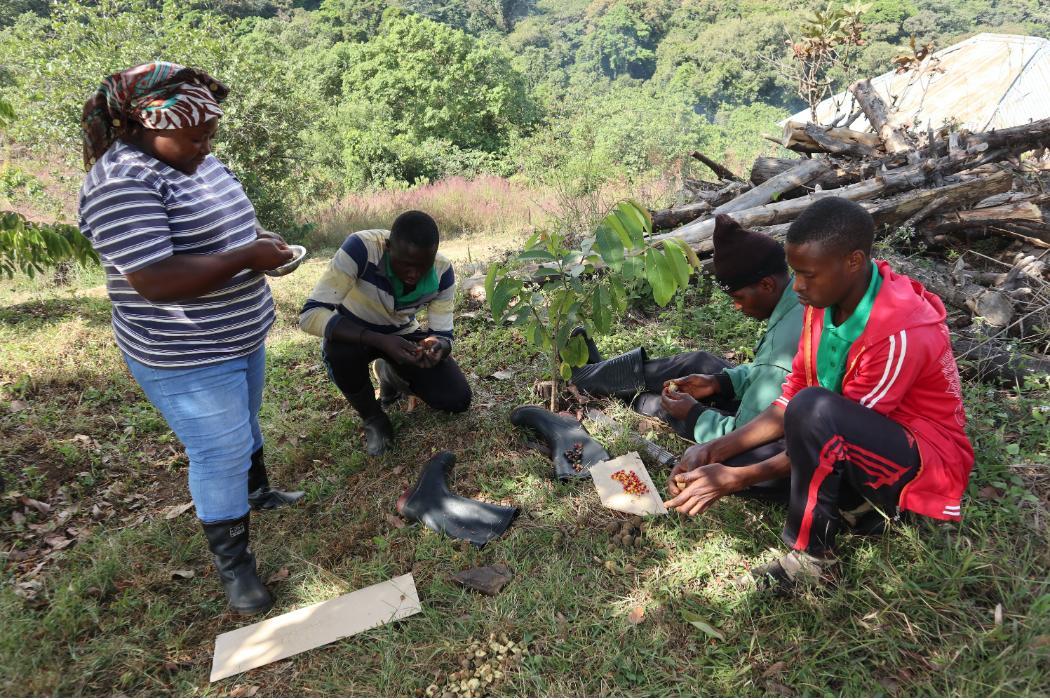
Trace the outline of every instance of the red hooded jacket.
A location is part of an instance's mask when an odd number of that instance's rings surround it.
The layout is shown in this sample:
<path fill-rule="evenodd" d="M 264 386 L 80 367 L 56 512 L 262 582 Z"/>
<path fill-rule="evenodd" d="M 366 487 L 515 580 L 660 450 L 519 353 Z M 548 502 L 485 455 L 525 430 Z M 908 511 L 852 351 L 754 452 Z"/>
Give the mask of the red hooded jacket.
<path fill-rule="evenodd" d="M 960 520 L 961 501 L 974 463 L 974 452 L 965 432 L 965 419 L 959 375 L 945 322 L 946 312 L 941 300 L 913 279 L 894 273 L 886 261 L 876 261 L 882 281 L 865 329 L 849 350 L 841 395 L 887 417 L 906 428 L 917 443 L 921 461 L 920 472 L 901 492 L 899 508 L 942 520 Z M 806 306 L 798 351 L 776 404 L 785 408 L 794 395 L 806 387 L 819 386 L 816 371 L 816 356 L 823 326 L 824 310 Z"/>

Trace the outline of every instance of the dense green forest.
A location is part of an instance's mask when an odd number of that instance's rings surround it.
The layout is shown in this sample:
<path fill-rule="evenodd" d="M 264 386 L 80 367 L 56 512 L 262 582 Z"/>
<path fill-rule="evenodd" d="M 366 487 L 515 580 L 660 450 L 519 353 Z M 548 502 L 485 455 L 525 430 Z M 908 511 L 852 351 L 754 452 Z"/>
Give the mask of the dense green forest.
<path fill-rule="evenodd" d="M 263 219 L 300 220 L 312 205 L 351 191 L 403 187 L 456 175 L 495 174 L 537 183 L 560 182 L 584 192 L 612 179 L 648 178 L 674 168 L 683 154 L 699 147 L 741 170 L 757 152 L 774 148 L 760 136 L 776 130 L 775 121 L 804 106 L 781 64 L 804 17 L 825 4 L 801 0 L 371 0 L 97 0 L 5 0 L 0 11 L 0 98 L 10 102 L 16 116 L 6 130 L 9 140 L 48 157 L 77 162 L 79 113 L 84 99 L 108 72 L 156 58 L 201 66 L 233 88 L 221 134 L 220 154 L 246 182 Z M 865 40 L 855 63 L 856 75 L 872 75 L 888 70 L 893 56 L 906 51 L 911 39 L 941 47 L 982 30 L 1050 36 L 1050 8 L 1038 0 L 873 0 L 861 5 Z"/>

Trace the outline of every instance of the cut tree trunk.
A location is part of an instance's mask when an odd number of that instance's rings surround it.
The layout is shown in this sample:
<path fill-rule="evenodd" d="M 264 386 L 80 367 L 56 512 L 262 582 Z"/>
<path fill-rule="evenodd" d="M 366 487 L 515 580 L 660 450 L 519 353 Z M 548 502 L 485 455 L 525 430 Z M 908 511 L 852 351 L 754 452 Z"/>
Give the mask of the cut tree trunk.
<path fill-rule="evenodd" d="M 829 153 L 837 155 L 860 157 L 874 157 L 882 146 L 882 141 L 878 136 L 844 128 L 824 127 L 816 124 L 790 121 L 785 125 L 782 145 L 787 149 L 802 153 Z"/>
<path fill-rule="evenodd" d="M 694 220 L 699 217 L 712 211 L 713 207 L 709 202 L 702 200 L 691 204 L 660 210 L 650 211 L 654 230 L 662 230 L 671 229 Z"/>
<path fill-rule="evenodd" d="M 892 124 L 888 114 L 886 105 L 874 90 L 870 80 L 865 79 L 855 83 L 850 87 L 850 91 L 875 131 L 881 138 L 885 146 L 886 151 L 890 153 L 899 153 L 912 150 L 916 147 L 904 129 L 897 125 Z"/>
<path fill-rule="evenodd" d="M 801 160 L 791 169 L 771 178 L 715 209 L 714 214 L 730 213 L 747 209 L 780 199 L 784 192 L 798 188 L 833 172 L 835 167 L 827 160 L 822 158 Z"/>
<path fill-rule="evenodd" d="M 1013 182 L 1012 174 L 1004 171 L 998 171 L 987 175 L 976 176 L 944 187 L 915 190 L 890 198 L 873 201 L 868 200 L 886 196 L 905 188 L 910 178 L 903 176 L 892 178 L 892 187 L 878 177 L 835 190 L 829 190 L 732 213 L 733 217 L 741 227 L 774 226 L 792 221 L 816 200 L 829 196 L 836 196 L 858 202 L 871 213 L 878 225 L 895 226 L 920 211 L 934 199 L 945 196 L 947 205 L 964 203 L 1009 190 Z M 711 252 L 711 236 L 714 232 L 715 222 L 713 218 L 708 218 L 653 237 L 654 241 L 674 236 L 686 241 L 700 253 Z"/>

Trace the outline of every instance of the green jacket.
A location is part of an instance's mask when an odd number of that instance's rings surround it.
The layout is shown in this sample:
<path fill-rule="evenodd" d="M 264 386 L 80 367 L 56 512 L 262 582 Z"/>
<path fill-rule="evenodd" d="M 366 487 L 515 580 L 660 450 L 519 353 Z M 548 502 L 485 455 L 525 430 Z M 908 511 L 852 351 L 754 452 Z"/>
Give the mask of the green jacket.
<path fill-rule="evenodd" d="M 729 368 L 719 375 L 722 398 L 730 399 L 738 398 L 740 403 L 736 415 L 725 415 L 713 410 L 704 411 L 699 415 L 694 428 L 694 438 L 697 443 L 704 443 L 726 434 L 747 423 L 764 410 L 780 396 L 782 384 L 789 373 L 797 350 L 802 327 L 803 309 L 789 281 L 767 324 L 767 329 L 758 342 L 752 362 Z"/>

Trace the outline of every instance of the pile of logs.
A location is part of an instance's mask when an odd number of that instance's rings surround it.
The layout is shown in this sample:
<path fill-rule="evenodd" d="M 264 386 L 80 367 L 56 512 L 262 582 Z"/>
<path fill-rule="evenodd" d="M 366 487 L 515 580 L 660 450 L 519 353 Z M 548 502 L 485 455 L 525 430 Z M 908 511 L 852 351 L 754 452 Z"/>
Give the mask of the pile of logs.
<path fill-rule="evenodd" d="M 673 236 L 690 243 L 701 255 L 710 254 L 716 214 L 729 213 L 742 225 L 782 238 L 793 220 L 814 200 L 832 195 L 856 201 L 871 213 L 883 236 L 903 229 L 925 254 L 894 261 L 942 298 L 954 315 L 950 318 L 960 355 L 984 359 L 1004 379 L 1018 379 L 1025 373 L 1006 350 L 1006 339 L 1041 339 L 1042 347 L 1028 343 L 1029 365 L 1046 371 L 1050 364 L 1045 345 L 1050 334 L 1050 287 L 1045 279 L 1050 261 L 1050 195 L 1043 192 L 1050 178 L 1044 178 L 1039 154 L 1050 147 L 1050 118 L 1015 127 L 980 133 L 946 129 L 915 135 L 897 125 L 867 80 L 850 87 L 874 131 L 867 133 L 809 123 L 787 122 L 780 145 L 802 155 L 798 158 L 757 158 L 746 180 L 698 152 L 691 155 L 714 171 L 718 181 L 685 180 L 684 205 L 652 212 L 656 240 Z M 995 239 L 980 245 L 980 253 L 973 250 L 975 239 Z"/>

